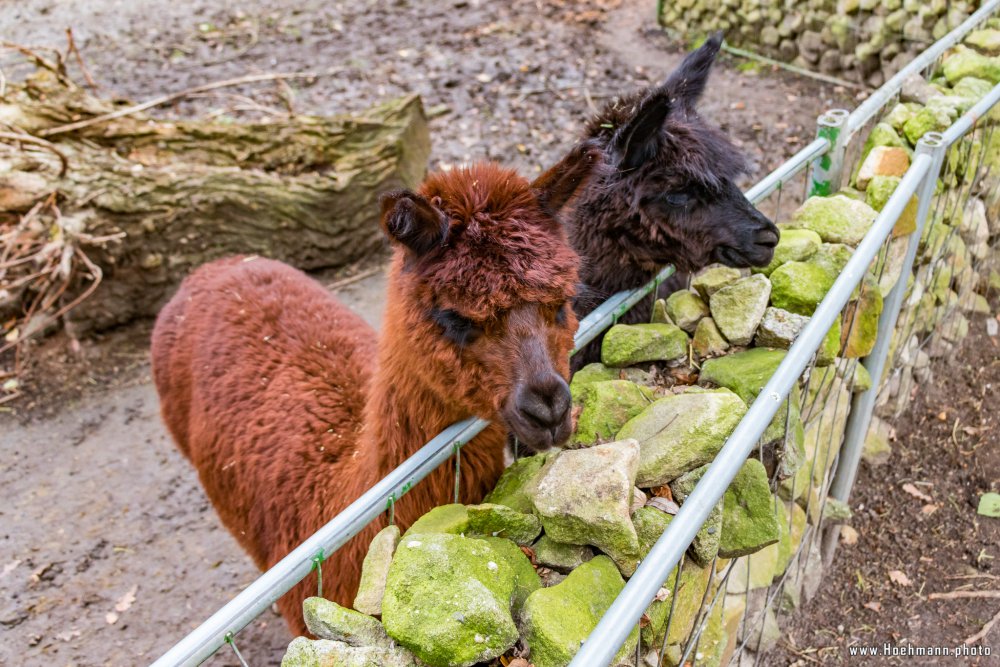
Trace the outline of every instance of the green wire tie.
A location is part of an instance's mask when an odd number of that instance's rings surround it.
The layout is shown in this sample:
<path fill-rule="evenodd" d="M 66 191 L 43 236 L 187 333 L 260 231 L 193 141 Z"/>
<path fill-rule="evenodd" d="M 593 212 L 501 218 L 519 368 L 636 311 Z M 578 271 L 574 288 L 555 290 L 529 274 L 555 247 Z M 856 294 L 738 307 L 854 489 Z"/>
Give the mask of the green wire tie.
<path fill-rule="evenodd" d="M 323 597 L 322 565 L 325 559 L 325 558 L 322 548 L 317 555 L 312 558 L 313 565 L 317 572 L 317 597 Z"/>
<path fill-rule="evenodd" d="M 394 521 L 395 519 L 394 515 L 395 495 L 391 494 L 387 499 L 388 525 L 394 525 Z"/>
<path fill-rule="evenodd" d="M 457 442 L 453 444 L 455 456 L 455 476 L 454 499 L 454 503 L 458 504 L 460 497 L 460 489 L 461 473 L 460 469 L 461 457 L 461 444 Z"/>
<path fill-rule="evenodd" d="M 231 646 L 242 667 L 249 667 L 247 663 L 239 651 L 235 641 L 234 633 L 230 631 L 225 636 L 224 641 Z"/>

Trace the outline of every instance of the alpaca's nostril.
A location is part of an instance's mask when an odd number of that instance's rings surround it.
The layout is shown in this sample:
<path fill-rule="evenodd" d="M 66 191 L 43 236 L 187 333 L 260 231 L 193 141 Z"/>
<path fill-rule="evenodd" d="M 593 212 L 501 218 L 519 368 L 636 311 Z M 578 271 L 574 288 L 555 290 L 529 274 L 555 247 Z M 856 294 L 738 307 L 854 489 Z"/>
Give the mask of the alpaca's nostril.
<path fill-rule="evenodd" d="M 754 238 L 755 244 L 770 247 L 774 247 L 778 244 L 779 236 L 777 230 L 771 227 L 770 227 L 757 231 Z"/>
<path fill-rule="evenodd" d="M 570 408 L 571 398 L 566 382 L 557 375 L 553 374 L 551 378 L 547 378 L 543 381 L 524 388 L 518 395 L 516 403 L 516 408 L 526 422 L 537 428 L 545 430 L 555 430 L 561 427 L 567 416 Z"/>

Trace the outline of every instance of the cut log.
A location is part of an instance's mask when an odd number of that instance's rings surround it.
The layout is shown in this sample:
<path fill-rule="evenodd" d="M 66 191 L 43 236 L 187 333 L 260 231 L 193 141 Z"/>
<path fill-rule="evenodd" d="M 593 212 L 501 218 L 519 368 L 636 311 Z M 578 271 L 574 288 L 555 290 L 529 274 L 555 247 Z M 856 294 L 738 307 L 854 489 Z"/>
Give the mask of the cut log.
<path fill-rule="evenodd" d="M 345 266 L 381 249 L 377 197 L 388 189 L 415 186 L 423 178 L 430 153 L 429 134 L 420 99 L 416 95 L 394 100 L 359 115 L 331 117 L 293 116 L 267 122 L 244 124 L 202 121 L 161 121 L 137 114 L 64 133 L 46 135 L 48 129 L 111 112 L 117 107 L 42 70 L 22 85 L 8 85 L 0 110 L 0 132 L 0 234 L 22 223 L 81 248 L 103 275 L 98 287 L 66 316 L 66 325 L 77 336 L 154 314 L 193 267 L 222 256 L 241 253 L 269 256 L 307 270 Z M 19 274 L 6 269 L 0 256 L 0 302 L 0 322 L 14 310 L 28 311 L 33 297 L 30 288 L 13 289 Z M 92 282 L 84 270 L 58 299 L 60 304 L 72 303 Z M 14 138 L 18 132 L 32 136 L 23 141 Z M 37 207 L 46 197 L 53 206 Z"/>

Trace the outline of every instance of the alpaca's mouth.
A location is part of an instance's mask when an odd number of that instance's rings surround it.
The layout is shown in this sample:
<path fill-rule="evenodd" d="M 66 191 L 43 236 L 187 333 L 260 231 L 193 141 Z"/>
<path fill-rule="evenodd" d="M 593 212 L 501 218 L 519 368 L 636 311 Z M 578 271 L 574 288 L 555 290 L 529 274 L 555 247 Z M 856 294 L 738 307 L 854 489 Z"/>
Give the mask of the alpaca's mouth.
<path fill-rule="evenodd" d="M 510 431 L 517 440 L 519 447 L 534 453 L 563 445 L 571 434 L 571 420 L 568 414 L 554 424 L 542 423 L 530 415 L 518 410 L 509 402 L 503 411 L 502 415 Z"/>

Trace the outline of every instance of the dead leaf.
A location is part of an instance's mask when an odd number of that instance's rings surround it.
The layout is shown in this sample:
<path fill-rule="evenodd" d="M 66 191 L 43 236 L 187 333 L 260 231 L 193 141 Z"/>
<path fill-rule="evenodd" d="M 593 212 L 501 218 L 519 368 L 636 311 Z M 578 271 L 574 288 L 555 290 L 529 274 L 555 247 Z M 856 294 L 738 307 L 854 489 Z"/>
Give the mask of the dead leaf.
<path fill-rule="evenodd" d="M 948 417 L 947 416 L 947 412 L 945 411 L 941 411 L 937 416 L 937 418 L 941 421 L 947 421 Z"/>
<path fill-rule="evenodd" d="M 857 530 L 847 525 L 842 525 L 840 531 L 840 540 L 842 544 L 850 546 L 854 545 L 858 542 L 859 534 Z"/>
<path fill-rule="evenodd" d="M 932 504 L 926 504 L 921 508 L 921 512 L 926 515 L 930 515 L 939 509 L 939 506 Z"/>
<path fill-rule="evenodd" d="M 73 638 L 81 636 L 81 630 L 74 629 L 62 633 L 56 634 L 56 638 L 62 641 L 67 642 L 71 641 Z"/>
<path fill-rule="evenodd" d="M 137 584 L 131 587 L 118 601 L 115 605 L 114 609 L 119 612 L 124 612 L 128 610 L 136 600 Z"/>
<path fill-rule="evenodd" d="M 929 503 L 933 500 L 933 498 L 919 490 L 916 486 L 911 483 L 902 484 L 902 490 L 912 496 Z"/>
<path fill-rule="evenodd" d="M 867 602 L 862 606 L 877 613 L 881 613 L 881 603 L 873 601 L 871 602 Z"/>
<path fill-rule="evenodd" d="M 912 586 L 912 581 L 907 576 L 906 574 L 899 570 L 892 570 L 888 572 L 889 579 L 894 583 L 901 586 Z"/>
<path fill-rule="evenodd" d="M 108 612 L 105 617 L 106 622 L 111 625 L 115 624 L 119 618 L 119 615 L 115 612 Z"/>
<path fill-rule="evenodd" d="M 668 485 L 662 485 L 664 486 L 654 487 L 650 490 L 653 496 L 665 498 L 669 500 L 673 500 L 672 491 Z"/>
<path fill-rule="evenodd" d="M 666 600 L 670 596 L 671 592 L 665 587 L 661 587 L 654 598 L 655 601 L 662 601 Z"/>
<path fill-rule="evenodd" d="M 651 624 L 651 620 L 648 614 L 644 613 L 641 617 L 639 623 L 640 628 L 646 628 Z"/>
<path fill-rule="evenodd" d="M 3 568 L 2 573 L 0 573 L 0 578 L 5 577 L 23 562 L 19 559 L 16 559 L 11 562 L 6 564 Z"/>

